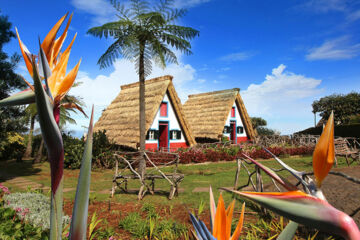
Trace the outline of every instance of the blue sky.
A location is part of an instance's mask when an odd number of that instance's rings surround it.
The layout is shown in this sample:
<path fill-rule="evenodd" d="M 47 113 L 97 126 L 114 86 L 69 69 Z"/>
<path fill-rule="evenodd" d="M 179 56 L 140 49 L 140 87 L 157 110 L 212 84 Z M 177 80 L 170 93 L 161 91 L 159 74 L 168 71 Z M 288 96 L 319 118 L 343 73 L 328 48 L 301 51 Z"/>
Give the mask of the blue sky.
<path fill-rule="evenodd" d="M 183 104 L 189 94 L 239 87 L 250 116 L 261 116 L 268 121 L 268 126 L 287 134 L 312 126 L 314 122 L 310 104 L 321 97 L 334 93 L 347 93 L 351 91 L 360 91 L 360 1 L 350 0 L 280 0 L 274 1 L 252 0 L 176 0 L 176 6 L 188 8 L 188 14 L 177 23 L 186 26 L 190 26 L 200 31 L 200 36 L 191 42 L 194 55 L 186 56 L 177 53 L 179 65 L 170 64 L 165 70 L 155 67 L 150 78 L 165 74 L 174 75 L 174 83 Z M 113 40 L 98 39 L 85 33 L 88 29 L 116 19 L 114 9 L 107 0 L 32 1 L 26 0 L 2 1 L 1 13 L 9 16 L 9 20 L 18 28 L 22 40 L 32 52 L 37 52 L 37 37 L 44 38 L 46 34 L 59 18 L 67 12 L 73 12 L 74 16 L 65 47 L 76 32 L 78 36 L 74 44 L 69 63 L 71 68 L 82 58 L 80 69 L 77 80 L 83 82 L 81 86 L 71 90 L 71 93 L 83 97 L 88 106 L 89 113 L 91 104 L 95 104 L 96 119 L 100 116 L 103 109 L 113 100 L 120 90 L 120 85 L 137 81 L 137 76 L 132 63 L 121 58 L 111 67 L 100 70 L 97 61 Z M 68 130 L 82 130 L 82 126 L 88 125 L 88 120 L 79 115 L 73 115 L 79 124 L 66 126 Z M 19 52 L 18 44 L 15 39 L 4 48 L 7 53 Z M 23 61 L 18 66 L 18 72 L 28 77 Z"/>

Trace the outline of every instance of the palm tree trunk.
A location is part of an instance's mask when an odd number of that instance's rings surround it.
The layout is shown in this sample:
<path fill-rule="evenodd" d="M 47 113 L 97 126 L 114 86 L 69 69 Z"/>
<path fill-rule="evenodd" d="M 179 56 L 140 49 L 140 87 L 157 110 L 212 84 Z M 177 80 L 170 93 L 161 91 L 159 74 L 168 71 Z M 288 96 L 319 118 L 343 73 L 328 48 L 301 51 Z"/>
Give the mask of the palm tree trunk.
<path fill-rule="evenodd" d="M 28 141 L 26 149 L 24 156 L 25 158 L 29 158 L 31 157 L 32 149 L 32 142 L 34 126 L 35 120 L 35 116 L 33 116 L 31 117 L 30 128 L 28 137 Z"/>
<path fill-rule="evenodd" d="M 38 152 L 36 157 L 33 163 L 40 163 L 42 158 L 42 154 L 43 150 L 44 142 L 43 138 L 42 138 Z"/>
<path fill-rule="evenodd" d="M 140 140 L 140 155 L 139 172 L 143 179 L 145 172 L 146 165 L 145 158 L 143 154 L 145 150 L 145 97 L 145 81 L 144 60 L 144 56 L 145 42 L 140 40 L 140 47 L 139 68 L 139 86 L 140 84 L 139 91 L 139 118 Z"/>

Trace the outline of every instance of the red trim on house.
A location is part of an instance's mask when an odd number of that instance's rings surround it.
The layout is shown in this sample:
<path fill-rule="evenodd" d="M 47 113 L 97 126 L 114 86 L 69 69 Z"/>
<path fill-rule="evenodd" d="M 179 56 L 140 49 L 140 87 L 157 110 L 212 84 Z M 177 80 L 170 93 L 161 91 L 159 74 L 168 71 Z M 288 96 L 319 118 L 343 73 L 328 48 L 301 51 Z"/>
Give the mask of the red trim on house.
<path fill-rule="evenodd" d="M 235 117 L 235 107 L 232 107 L 231 112 L 231 117 Z"/>
<path fill-rule="evenodd" d="M 167 103 L 166 102 L 162 102 L 160 106 L 160 116 L 164 116 L 165 118 L 167 115 Z"/>
<path fill-rule="evenodd" d="M 146 143 L 145 145 L 145 149 L 151 151 L 156 151 L 158 146 L 157 143 Z"/>
<path fill-rule="evenodd" d="M 170 146 L 171 150 L 173 148 L 186 148 L 190 146 L 185 142 L 181 142 L 171 143 L 170 141 Z"/>
<path fill-rule="evenodd" d="M 237 143 L 244 142 L 248 141 L 248 137 L 246 136 L 244 137 L 237 137 Z"/>

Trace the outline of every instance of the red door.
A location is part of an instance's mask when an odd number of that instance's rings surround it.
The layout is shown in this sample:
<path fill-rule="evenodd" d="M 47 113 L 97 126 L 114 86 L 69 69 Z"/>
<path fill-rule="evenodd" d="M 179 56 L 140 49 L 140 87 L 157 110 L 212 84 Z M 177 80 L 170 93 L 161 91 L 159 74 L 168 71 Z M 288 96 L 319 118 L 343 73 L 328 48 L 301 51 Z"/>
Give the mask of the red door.
<path fill-rule="evenodd" d="M 236 142 L 236 122 L 234 121 L 230 121 L 230 139 L 234 145 Z"/>
<path fill-rule="evenodd" d="M 168 123 L 166 122 L 159 122 L 159 150 L 167 150 L 168 146 Z"/>

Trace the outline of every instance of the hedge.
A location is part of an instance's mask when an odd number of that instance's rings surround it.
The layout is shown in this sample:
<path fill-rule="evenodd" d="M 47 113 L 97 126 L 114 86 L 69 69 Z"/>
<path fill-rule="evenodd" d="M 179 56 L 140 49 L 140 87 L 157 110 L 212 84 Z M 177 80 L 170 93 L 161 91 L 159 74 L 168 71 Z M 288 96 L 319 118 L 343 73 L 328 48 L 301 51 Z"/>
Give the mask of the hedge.
<path fill-rule="evenodd" d="M 360 135 L 360 124 L 353 124 L 349 125 L 341 125 L 335 126 L 334 132 L 335 130 L 335 136 L 342 137 L 353 137 L 358 138 Z M 321 135 L 323 127 L 312 127 L 296 133 L 294 134 L 304 134 L 317 135 Z"/>

